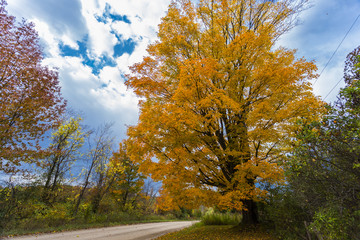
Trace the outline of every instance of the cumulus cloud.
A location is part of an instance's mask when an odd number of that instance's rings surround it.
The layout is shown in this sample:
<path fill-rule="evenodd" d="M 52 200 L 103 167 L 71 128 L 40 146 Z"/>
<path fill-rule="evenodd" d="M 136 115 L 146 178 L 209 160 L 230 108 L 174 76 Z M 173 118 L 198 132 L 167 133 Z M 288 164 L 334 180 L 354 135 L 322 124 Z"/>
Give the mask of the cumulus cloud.
<path fill-rule="evenodd" d="M 111 111 L 118 111 L 125 110 L 125 112 L 131 111 L 133 113 L 137 111 L 137 105 L 138 99 L 134 93 L 127 89 L 127 88 L 124 84 L 124 79 L 121 72 L 120 72 L 119 68 L 115 67 L 104 67 L 104 69 L 100 72 L 99 77 L 101 79 L 102 83 L 100 88 L 92 90 L 92 94 L 102 101 L 105 106 Z M 119 81 L 114 81 L 115 78 Z M 121 108 L 118 107 L 121 106 Z"/>
<path fill-rule="evenodd" d="M 33 22 L 36 19 L 45 22 L 50 26 L 53 33 L 58 36 L 67 35 L 71 36 L 71 39 L 80 40 L 85 33 L 86 29 L 84 28 L 85 22 L 83 17 L 81 13 L 81 4 L 80 0 L 39 0 L 35 1 L 23 0 L 8 0 L 9 11 L 20 19 L 23 17 Z"/>
<path fill-rule="evenodd" d="M 70 107 L 83 111 L 90 124 L 94 126 L 105 121 L 115 121 L 122 138 L 126 132 L 124 124 L 136 124 L 138 111 L 137 106 L 137 97 L 125 85 L 124 75 L 129 73 L 128 66 L 141 61 L 146 52 L 147 46 L 157 39 L 157 28 L 168 7 L 170 0 L 63 0 L 39 0 L 35 1 L 25 0 L 8 0 L 10 14 L 16 15 L 19 19 L 23 17 L 34 22 L 41 38 L 46 56 L 44 63 L 59 68 L 63 96 L 68 100 Z M 339 1 L 335 0 L 313 0 L 314 7 L 303 12 L 301 16 L 303 23 L 284 36 L 280 41 L 279 45 L 298 49 L 297 55 L 310 60 L 314 59 L 321 71 L 348 29 L 360 11 L 360 4 L 358 0 Z M 342 76 L 343 65 L 346 54 L 356 47 L 360 38 L 360 20 L 342 45 L 332 61 L 314 86 L 314 92 L 319 95 L 325 96 Z M 327 100 L 334 100 L 338 87 Z"/>
<path fill-rule="evenodd" d="M 122 39 L 125 40 L 127 40 L 131 38 L 139 38 L 139 35 L 136 34 L 134 30 L 129 23 L 128 23 L 121 21 L 116 21 L 116 22 L 112 24 L 112 28 L 116 33 L 120 34 Z"/>
<path fill-rule="evenodd" d="M 146 53 L 147 46 L 157 38 L 157 27 L 171 0 L 156 0 L 152 1 L 142 0 L 129 1 L 95 0 L 82 0 L 83 7 L 82 11 L 87 23 L 90 39 L 89 47 L 92 49 L 93 58 L 102 54 L 106 54 L 113 57 L 117 63 L 117 67 L 124 73 L 128 73 L 128 67 L 141 60 Z M 115 16 L 123 19 L 122 21 L 110 17 Z M 122 52 L 118 53 L 119 46 Z M 103 21 L 98 21 L 100 17 Z M 114 46 L 117 47 L 115 53 Z"/>
<path fill-rule="evenodd" d="M 102 54 L 106 54 L 110 56 L 114 54 L 113 48 L 117 41 L 117 39 L 113 33 L 111 33 L 111 27 L 107 23 L 100 22 L 96 19 L 96 15 L 99 14 L 99 9 L 93 7 L 95 3 L 91 4 L 92 1 L 87 0 L 82 2 L 82 14 L 85 19 L 89 37 L 90 39 L 90 46 L 89 46 L 91 53 L 94 57 L 101 56 Z"/>
<path fill-rule="evenodd" d="M 134 93 L 125 86 L 124 74 L 129 73 L 128 66 L 140 61 L 146 53 L 147 45 L 155 40 L 157 36 L 157 27 L 171 0 L 133 0 L 129 1 L 107 0 L 39 0 L 35 1 L 23 0 L 10 0 L 8 8 L 10 14 L 15 15 L 19 19 L 23 17 L 35 23 L 38 32 L 46 55 L 43 64 L 58 68 L 63 95 L 71 108 L 83 112 L 86 122 L 93 127 L 107 121 L 115 121 L 115 127 L 122 139 L 125 135 L 126 130 L 125 125 L 136 124 L 138 113 L 137 103 L 138 99 Z"/>
<path fill-rule="evenodd" d="M 60 85 L 61 85 L 64 98 L 68 100 L 72 107 L 79 109 L 86 109 L 96 105 L 96 99 L 91 99 L 90 94 L 91 89 L 93 89 L 97 87 L 98 78 L 92 74 L 92 69 L 89 67 L 84 65 L 81 59 L 77 57 L 63 57 L 61 58 L 48 58 L 44 60 L 44 64 L 50 66 L 57 67 L 60 74 L 61 80 Z"/>

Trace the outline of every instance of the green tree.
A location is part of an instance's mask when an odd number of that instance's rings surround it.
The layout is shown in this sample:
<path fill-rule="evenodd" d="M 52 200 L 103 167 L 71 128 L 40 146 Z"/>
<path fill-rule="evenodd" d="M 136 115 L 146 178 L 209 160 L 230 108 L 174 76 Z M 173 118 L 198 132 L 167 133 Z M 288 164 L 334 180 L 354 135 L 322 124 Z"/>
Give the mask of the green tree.
<path fill-rule="evenodd" d="M 360 239 L 360 116 L 360 105 L 358 100 L 360 95 L 360 79 L 354 78 L 349 79 L 345 73 L 346 87 L 341 90 L 338 99 L 333 106 L 327 106 L 328 111 L 321 121 L 303 122 L 302 129 L 298 132 L 296 145 L 290 163 L 290 173 L 289 181 L 291 190 L 287 194 L 292 194 L 301 208 L 307 212 L 308 229 L 317 235 L 319 239 Z M 353 73 L 359 72 L 359 58 L 353 57 Z"/>
<path fill-rule="evenodd" d="M 344 70 L 344 79 L 346 84 L 350 84 L 351 83 L 355 80 L 360 80 L 359 64 L 360 46 L 358 46 L 358 47 L 348 54 L 346 58 Z"/>

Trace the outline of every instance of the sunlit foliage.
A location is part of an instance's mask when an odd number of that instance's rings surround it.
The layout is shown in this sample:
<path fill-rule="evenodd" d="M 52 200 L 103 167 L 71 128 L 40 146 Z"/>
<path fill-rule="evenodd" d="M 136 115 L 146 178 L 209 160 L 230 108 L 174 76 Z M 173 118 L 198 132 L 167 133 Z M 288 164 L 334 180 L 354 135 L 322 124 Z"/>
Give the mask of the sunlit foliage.
<path fill-rule="evenodd" d="M 166 15 L 159 26 L 159 40 L 148 47 L 149 56 L 131 67 L 132 73 L 126 83 L 143 99 L 140 104 L 139 125 L 129 128 L 128 134 L 130 138 L 129 152 L 135 160 L 142 163 L 140 169 L 163 183 L 160 202 L 165 209 L 177 208 L 183 206 L 193 208 L 202 204 L 217 204 L 219 207 L 242 210 L 245 222 L 257 222 L 256 203 L 266 197 L 266 191 L 256 187 L 263 182 L 274 183 L 283 181 L 283 172 L 278 163 L 293 135 L 293 122 L 300 118 L 316 117 L 321 102 L 312 94 L 309 80 L 315 77 L 316 66 L 311 62 L 294 58 L 295 51 L 282 48 L 274 49 L 277 38 L 293 26 L 295 17 L 306 1 L 203 0 L 197 6 L 187 0 L 172 1 Z"/>

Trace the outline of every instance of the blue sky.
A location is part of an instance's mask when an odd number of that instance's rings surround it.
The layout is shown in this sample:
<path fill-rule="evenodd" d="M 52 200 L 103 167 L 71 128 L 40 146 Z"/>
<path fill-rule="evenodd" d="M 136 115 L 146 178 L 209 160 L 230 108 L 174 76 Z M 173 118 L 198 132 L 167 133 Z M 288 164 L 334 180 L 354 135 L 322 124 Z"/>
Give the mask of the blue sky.
<path fill-rule="evenodd" d="M 146 52 L 147 45 L 156 40 L 157 27 L 171 0 L 8 0 L 8 12 L 19 20 L 23 17 L 35 23 L 36 28 L 39 33 L 45 54 L 44 64 L 58 68 L 63 94 L 71 108 L 83 112 L 87 124 L 95 127 L 102 123 L 111 121 L 115 122 L 115 130 L 119 140 L 125 137 L 126 131 L 126 125 L 135 125 L 138 117 L 137 97 L 124 85 L 124 74 L 129 73 L 128 66 L 141 61 Z M 352 24 L 360 12 L 360 0 L 311 0 L 312 7 L 300 15 L 302 23 L 281 38 L 278 45 L 298 49 L 297 56 L 316 61 L 320 73 Z M 336 83 L 341 79 L 346 55 L 360 44 L 360 19 L 359 19 L 335 55 L 314 86 L 314 94 L 325 97 Z M 338 86 L 325 101 L 332 101 L 336 99 L 339 88 L 343 86 L 343 81 Z"/>

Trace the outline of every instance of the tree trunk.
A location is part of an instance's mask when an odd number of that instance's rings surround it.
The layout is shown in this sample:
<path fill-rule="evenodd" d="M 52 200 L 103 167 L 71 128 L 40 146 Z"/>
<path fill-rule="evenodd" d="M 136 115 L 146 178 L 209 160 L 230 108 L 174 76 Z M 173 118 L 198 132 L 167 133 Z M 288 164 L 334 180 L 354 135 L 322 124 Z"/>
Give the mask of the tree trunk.
<path fill-rule="evenodd" d="M 116 175 L 115 175 L 108 181 L 110 182 L 106 183 L 103 185 L 102 184 L 103 181 L 102 180 L 100 185 L 96 187 L 96 189 L 97 191 L 93 199 L 92 204 L 93 210 L 92 208 L 93 213 L 97 213 L 98 209 L 99 209 L 100 203 L 103 198 L 105 194 L 107 194 L 110 188 L 114 182 L 116 178 Z M 107 185 L 105 189 L 103 188 L 105 187 L 104 185 L 106 184 Z"/>
<path fill-rule="evenodd" d="M 232 177 L 233 178 L 235 174 L 237 165 L 242 165 L 251 160 L 251 152 L 249 144 L 248 135 L 248 131 L 246 123 L 246 117 L 247 113 L 245 110 L 243 113 L 237 116 L 239 118 L 235 122 L 236 129 L 231 129 L 235 126 L 229 126 L 229 134 L 231 131 L 235 134 L 229 139 L 232 139 L 233 143 L 231 143 L 232 148 L 236 150 L 238 154 L 235 158 L 233 155 L 230 159 L 228 167 Z M 252 199 L 244 199 L 242 201 L 244 209 L 242 211 L 242 220 L 241 225 L 255 225 L 259 223 L 258 216 L 258 211 L 256 202 Z M 255 187 L 255 182 L 256 176 L 252 172 L 248 172 L 245 177 L 248 184 L 250 188 Z"/>
<path fill-rule="evenodd" d="M 92 171 L 95 165 L 95 161 L 93 160 L 89 169 L 86 175 L 85 181 L 83 187 L 80 192 L 79 196 L 76 202 L 73 214 L 73 216 L 76 216 L 82 199 L 84 195 L 86 190 L 87 190 L 87 186 L 89 185 L 90 180 L 89 180 L 92 173 Z"/>
<path fill-rule="evenodd" d="M 99 192 L 97 192 L 95 196 L 94 196 L 91 204 L 92 206 L 92 211 L 94 214 L 97 213 L 99 208 L 102 196 L 100 195 L 103 195 Z M 102 190 L 97 190 L 100 191 Z"/>
<path fill-rule="evenodd" d="M 124 194 L 122 200 L 122 209 L 125 210 L 125 208 L 127 201 L 129 192 L 128 189 L 127 189 Z"/>
<path fill-rule="evenodd" d="M 256 202 L 250 199 L 251 200 L 244 200 L 242 201 L 244 206 L 247 209 L 242 210 L 242 220 L 241 225 L 255 225 L 259 223 L 258 216 L 258 211 Z"/>
<path fill-rule="evenodd" d="M 50 199 L 50 190 L 51 180 L 53 173 L 55 169 L 56 164 L 56 160 L 52 160 L 52 162 L 47 174 L 46 175 L 46 181 L 43 190 L 42 197 L 42 201 L 46 203 L 49 203 Z"/>
<path fill-rule="evenodd" d="M 78 198 L 76 201 L 75 207 L 74 209 L 73 216 L 76 216 L 80 205 L 82 199 L 84 195 L 87 188 L 88 183 L 87 179 L 83 187 L 84 188 L 82 188 Z"/>

